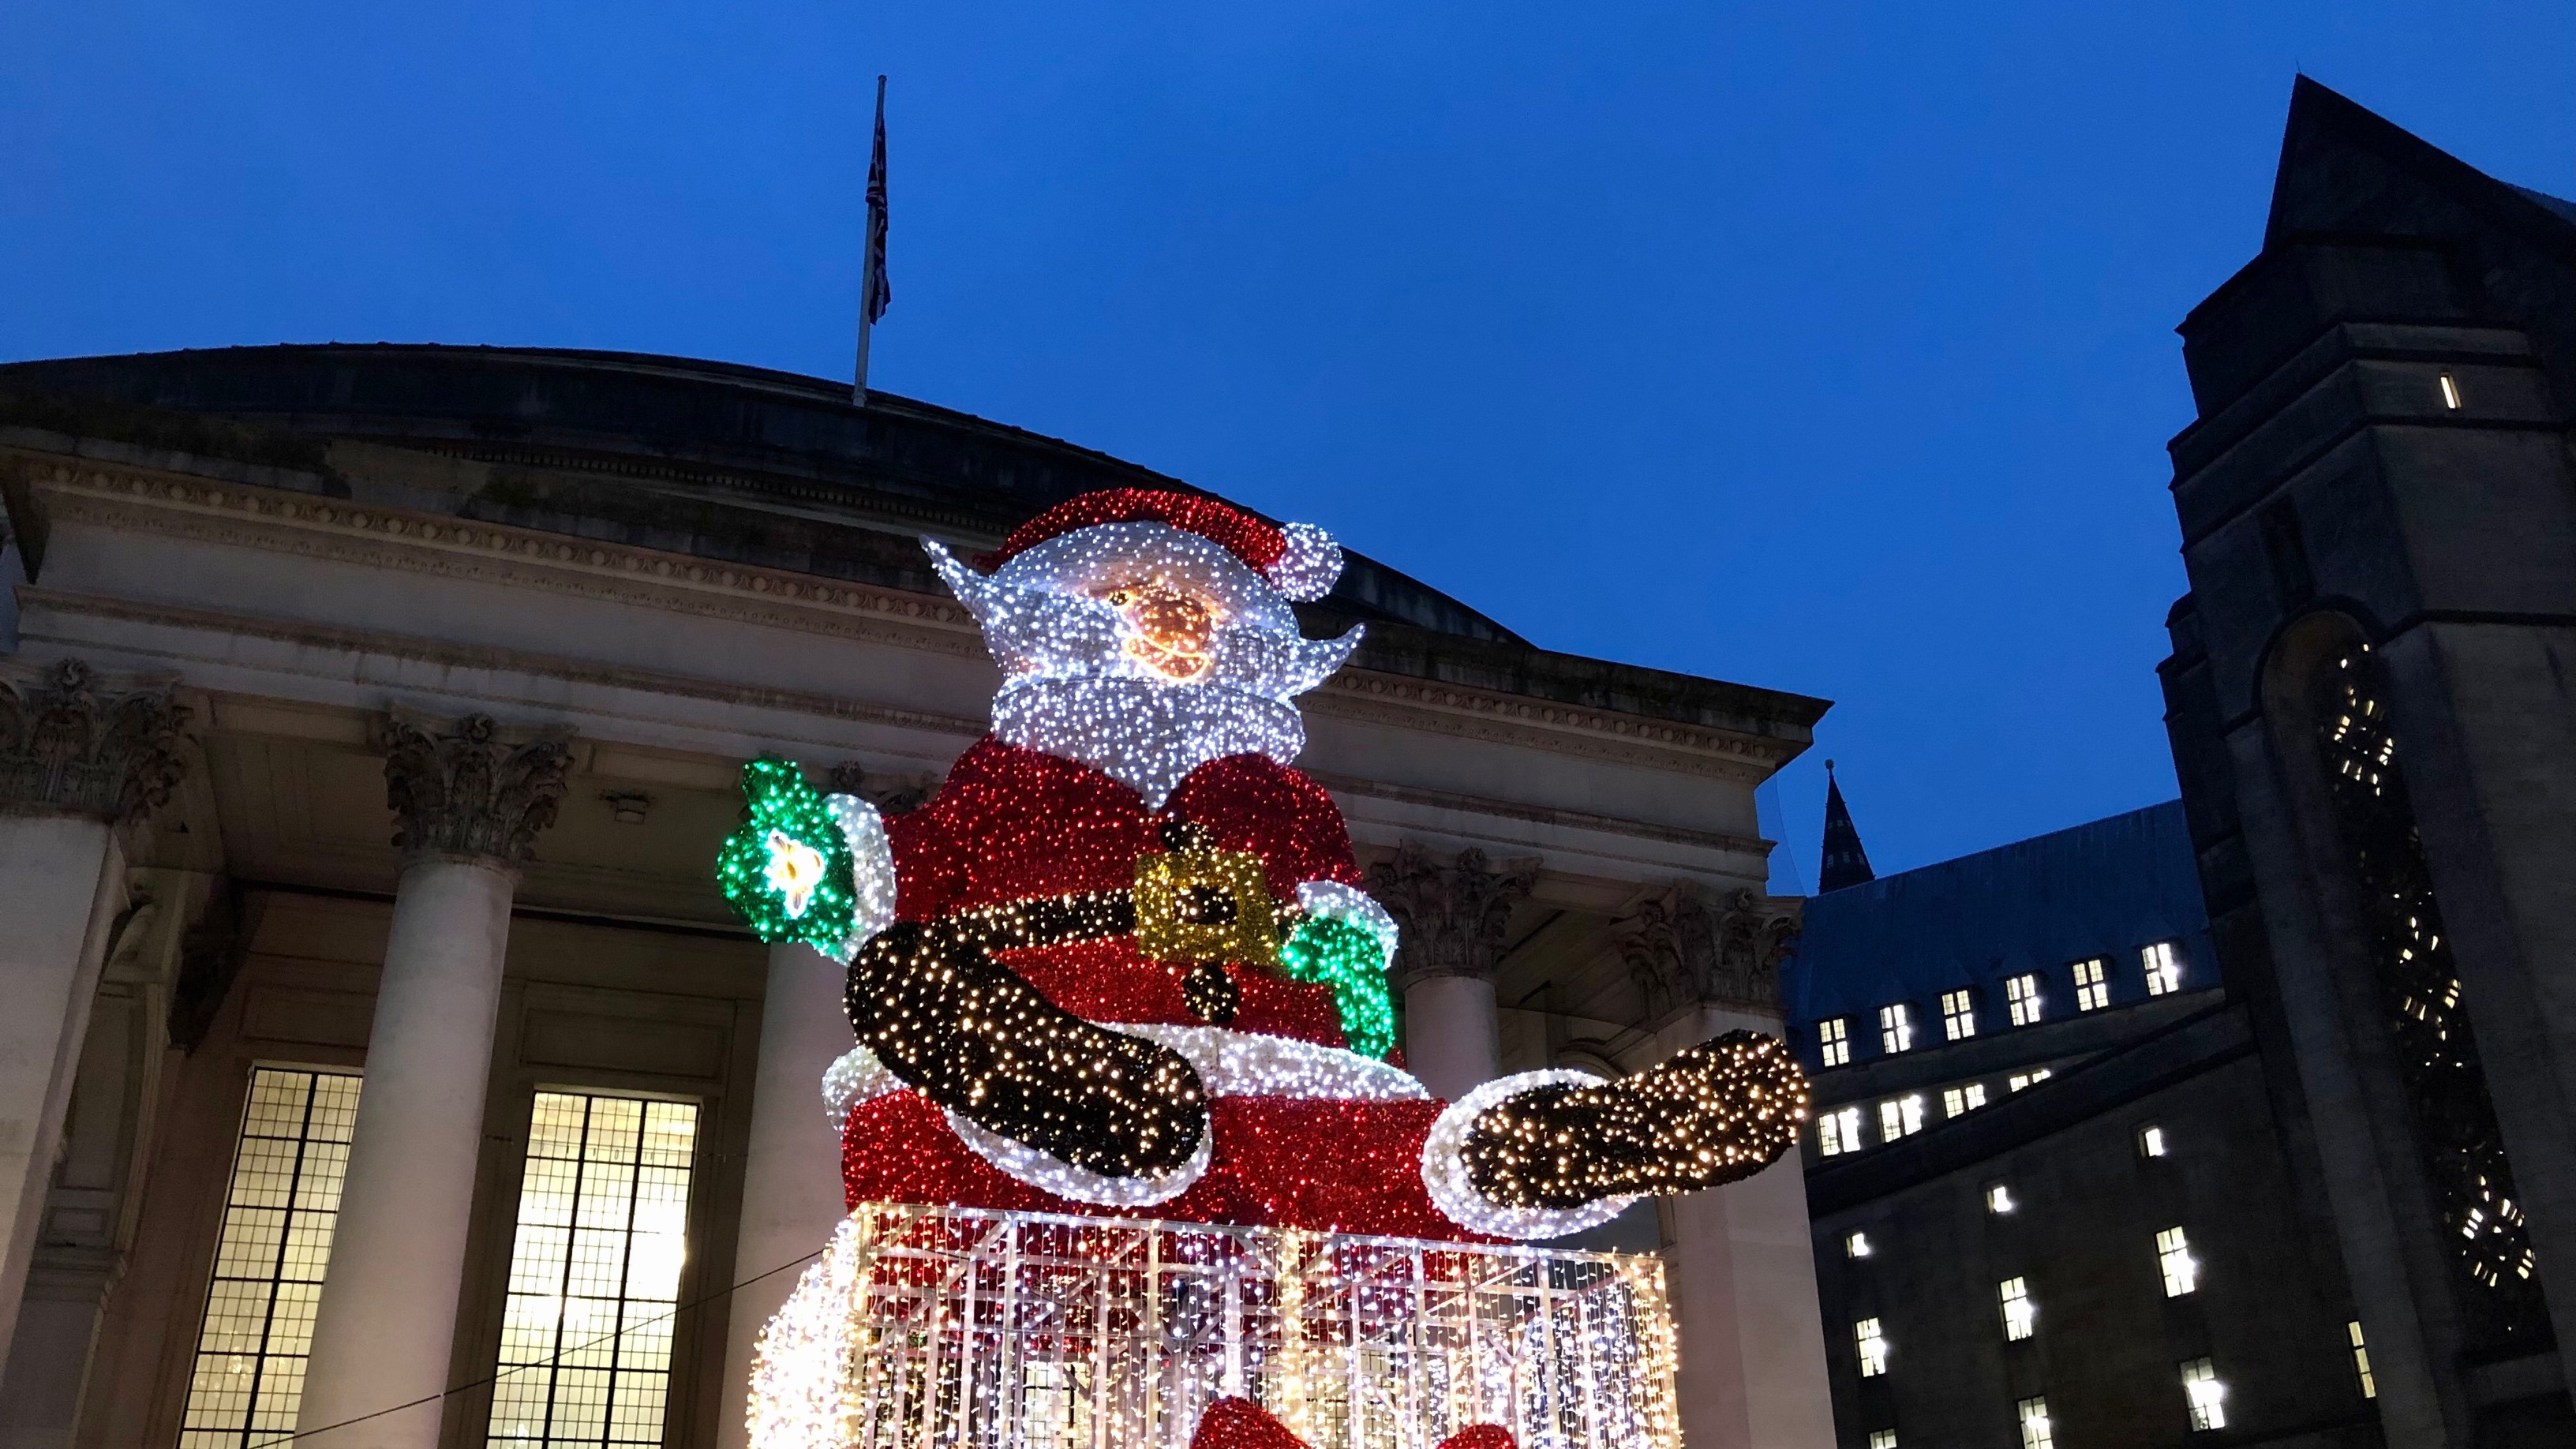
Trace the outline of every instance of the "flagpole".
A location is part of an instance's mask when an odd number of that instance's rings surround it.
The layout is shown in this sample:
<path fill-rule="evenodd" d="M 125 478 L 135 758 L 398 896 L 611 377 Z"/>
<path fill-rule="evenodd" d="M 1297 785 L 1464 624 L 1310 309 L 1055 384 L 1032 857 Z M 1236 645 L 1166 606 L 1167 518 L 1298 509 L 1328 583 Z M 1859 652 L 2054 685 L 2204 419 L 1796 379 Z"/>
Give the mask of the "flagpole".
<path fill-rule="evenodd" d="M 882 308 L 879 298 L 885 281 L 881 273 L 886 205 L 884 190 L 884 113 L 886 78 L 882 73 L 877 80 L 874 133 L 868 194 L 860 310 L 851 401 L 856 408 L 866 405 L 872 323 Z"/>

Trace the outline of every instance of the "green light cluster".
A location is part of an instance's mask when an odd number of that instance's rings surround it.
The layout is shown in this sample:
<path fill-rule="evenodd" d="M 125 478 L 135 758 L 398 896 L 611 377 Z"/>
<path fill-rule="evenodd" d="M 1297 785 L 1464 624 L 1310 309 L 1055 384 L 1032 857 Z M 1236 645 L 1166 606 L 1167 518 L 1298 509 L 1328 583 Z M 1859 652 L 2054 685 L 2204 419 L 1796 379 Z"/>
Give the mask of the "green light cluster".
<path fill-rule="evenodd" d="M 766 943 L 801 942 L 828 952 L 838 949 L 853 930 L 855 907 L 852 889 L 853 864 L 846 836 L 831 810 L 793 762 L 765 755 L 744 765 L 741 781 L 746 803 L 746 821 L 724 840 L 716 865 L 721 889 L 756 935 Z M 801 911 L 790 914 L 787 894 L 770 879 L 773 834 L 810 848 L 821 857 L 823 869 Z"/>
<path fill-rule="evenodd" d="M 1385 954 L 1374 932 L 1352 921 L 1334 916 L 1309 916 L 1301 920 L 1279 951 L 1279 963 L 1293 980 L 1329 984 L 1349 1050 L 1382 1060 L 1394 1044 L 1394 1021 L 1385 972 Z"/>

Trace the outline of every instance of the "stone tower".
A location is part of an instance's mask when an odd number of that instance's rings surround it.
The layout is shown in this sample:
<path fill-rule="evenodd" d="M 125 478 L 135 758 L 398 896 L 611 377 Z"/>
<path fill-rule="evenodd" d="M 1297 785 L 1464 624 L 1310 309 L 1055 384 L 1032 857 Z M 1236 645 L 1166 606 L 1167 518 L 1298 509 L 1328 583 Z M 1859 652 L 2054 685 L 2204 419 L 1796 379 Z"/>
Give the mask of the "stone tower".
<path fill-rule="evenodd" d="M 2190 591 L 2170 614 L 2173 654 L 2162 667 L 2171 738 L 2223 969 L 2253 1007 L 2268 1077 L 2326 1251 L 2350 1278 L 2390 1445 L 2554 1444 L 2576 1438 L 2566 1390 L 2576 1346 L 2576 592 L 2576 206 L 2489 178 L 2311 81 L 2297 83 L 2262 253 L 2192 312 L 2180 329 L 2199 419 L 2170 444 Z"/>

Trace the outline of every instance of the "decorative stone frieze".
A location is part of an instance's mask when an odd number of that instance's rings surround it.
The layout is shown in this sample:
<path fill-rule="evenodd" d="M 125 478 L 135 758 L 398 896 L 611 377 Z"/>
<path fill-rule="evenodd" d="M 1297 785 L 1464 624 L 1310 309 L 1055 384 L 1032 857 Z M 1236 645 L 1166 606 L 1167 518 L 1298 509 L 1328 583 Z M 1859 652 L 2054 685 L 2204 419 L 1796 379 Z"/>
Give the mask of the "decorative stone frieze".
<path fill-rule="evenodd" d="M 1692 882 L 1676 882 L 1637 899 L 1614 923 L 1613 935 L 1645 1002 L 1648 1021 L 1658 1020 L 1681 1008 L 1699 1004 L 1775 1007 L 1779 1004 L 1779 968 L 1799 932 L 1799 902 L 1740 889 L 1721 896 Z"/>
<path fill-rule="evenodd" d="M 564 791 L 570 756 L 565 729 L 529 733 L 504 732 L 490 716 L 470 715 L 441 730 L 432 722 L 402 715 L 391 716 L 383 726 L 388 802 L 397 819 L 393 844 L 405 854 L 476 857 L 514 868 L 531 858 L 535 837 L 553 823 Z"/>
<path fill-rule="evenodd" d="M 39 666 L 0 662 L 0 813 L 82 815 L 122 824 L 166 804 L 184 774 L 181 743 L 192 710 L 174 699 L 175 679 L 101 676 L 77 660 Z"/>
<path fill-rule="evenodd" d="M 1536 881 L 1538 861 L 1522 860 L 1491 866 L 1482 850 L 1470 848 L 1447 860 L 1414 843 L 1405 841 L 1392 861 L 1376 865 L 1369 873 L 1369 891 L 1399 924 L 1400 936 L 1394 971 L 1398 990 L 1432 976 L 1467 976 L 1490 979 L 1496 969 L 1512 905 L 1528 895 Z"/>

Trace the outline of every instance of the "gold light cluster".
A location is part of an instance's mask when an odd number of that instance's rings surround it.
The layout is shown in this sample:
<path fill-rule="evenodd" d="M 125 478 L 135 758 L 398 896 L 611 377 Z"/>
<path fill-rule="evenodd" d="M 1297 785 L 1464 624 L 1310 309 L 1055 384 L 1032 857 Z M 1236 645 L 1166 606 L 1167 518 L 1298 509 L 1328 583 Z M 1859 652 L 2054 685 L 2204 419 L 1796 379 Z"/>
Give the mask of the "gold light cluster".
<path fill-rule="evenodd" d="M 1505 1207 L 1569 1210 L 1613 1196 L 1691 1191 L 1738 1180 L 1761 1170 L 1791 1147 L 1809 1113 L 1810 1095 L 1805 1075 L 1778 1039 L 1751 1031 L 1735 1031 L 1684 1051 L 1647 1073 L 1586 1087 L 1560 1084 L 1511 1095 L 1477 1115 L 1463 1147 L 1464 1168 L 1480 1197 Z"/>
<path fill-rule="evenodd" d="M 1198 1153 L 1209 1123 L 1206 1088 L 1186 1059 L 1169 1048 L 1095 1025 L 1048 1002 L 1035 988 L 992 958 L 992 952 L 1124 935 L 1136 925 L 1126 892 L 1041 898 L 962 914 L 933 923 L 900 922 L 867 943 L 851 960 L 846 1005 L 859 1038 L 895 1072 L 938 1105 L 1002 1137 L 1094 1174 L 1109 1177 L 1153 1176 L 1182 1167 Z"/>

